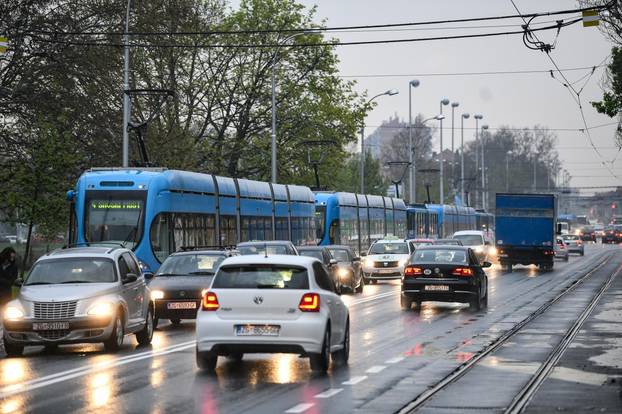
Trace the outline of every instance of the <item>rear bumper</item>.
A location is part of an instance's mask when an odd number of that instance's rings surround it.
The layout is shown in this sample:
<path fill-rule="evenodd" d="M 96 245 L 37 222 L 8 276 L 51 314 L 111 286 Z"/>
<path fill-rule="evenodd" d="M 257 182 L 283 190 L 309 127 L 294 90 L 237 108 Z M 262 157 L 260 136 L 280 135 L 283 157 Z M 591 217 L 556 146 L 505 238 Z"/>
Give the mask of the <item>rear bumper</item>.
<path fill-rule="evenodd" d="M 517 264 L 524 265 L 537 264 L 535 265 L 546 264 L 551 264 L 553 261 L 555 256 L 555 252 L 552 247 L 547 249 L 537 248 L 524 248 L 502 247 L 497 247 L 498 251 L 498 259 L 501 265 L 513 265 Z"/>
<path fill-rule="evenodd" d="M 33 323 L 44 322 L 53 322 L 49 320 L 38 320 L 32 319 L 20 321 L 4 321 L 4 327 L 5 331 L 4 335 L 6 340 L 10 343 L 24 346 L 31 345 L 86 343 L 101 342 L 109 338 L 113 329 L 113 318 L 74 318 L 67 320 L 53 321 L 56 322 L 69 322 L 69 329 L 63 330 L 34 331 L 33 327 Z"/>
<path fill-rule="evenodd" d="M 303 314 L 292 320 L 251 320 L 221 319 L 216 312 L 209 312 L 201 311 L 197 314 L 196 331 L 198 352 L 206 352 L 213 351 L 219 354 L 225 355 L 232 352 L 255 353 L 278 353 L 282 352 L 304 354 L 321 352 L 322 344 L 327 323 L 326 317 L 322 314 Z M 235 332 L 235 325 L 278 325 L 280 328 L 278 336 L 237 336 Z"/>
<path fill-rule="evenodd" d="M 468 302 L 477 295 L 478 287 L 475 280 L 466 280 L 427 278 L 417 278 L 415 280 L 403 283 L 401 291 L 402 296 L 418 301 L 464 302 Z M 444 285 L 449 286 L 449 291 L 432 291 L 426 290 L 426 286 L 433 286 L 435 285 Z"/>

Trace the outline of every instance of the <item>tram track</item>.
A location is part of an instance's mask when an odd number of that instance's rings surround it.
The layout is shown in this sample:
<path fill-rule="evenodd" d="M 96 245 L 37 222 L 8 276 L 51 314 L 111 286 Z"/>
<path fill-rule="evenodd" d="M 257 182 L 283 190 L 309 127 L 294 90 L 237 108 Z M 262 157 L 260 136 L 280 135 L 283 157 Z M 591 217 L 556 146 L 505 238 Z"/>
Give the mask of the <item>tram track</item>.
<path fill-rule="evenodd" d="M 522 331 L 526 326 L 546 312 L 563 298 L 574 291 L 611 260 L 613 254 L 607 254 L 590 270 L 567 286 L 560 292 L 488 345 L 482 350 L 442 379 L 420 394 L 412 401 L 396 412 L 403 414 L 415 412 L 432 399 L 468 373 L 486 358 L 496 352 L 502 346 Z M 613 280 L 622 270 L 622 266 L 618 266 L 606 279 L 577 319 L 565 333 L 563 338 L 555 347 L 531 378 L 518 392 L 503 412 L 509 414 L 520 413 L 555 366 L 576 335 L 582 325 L 589 316 L 601 297 Z"/>

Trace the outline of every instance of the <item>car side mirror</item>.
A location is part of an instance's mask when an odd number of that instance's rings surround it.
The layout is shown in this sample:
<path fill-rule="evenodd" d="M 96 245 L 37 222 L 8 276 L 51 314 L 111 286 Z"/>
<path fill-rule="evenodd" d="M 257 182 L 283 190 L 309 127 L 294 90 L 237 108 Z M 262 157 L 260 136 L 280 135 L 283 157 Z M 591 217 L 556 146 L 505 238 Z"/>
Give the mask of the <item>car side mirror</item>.
<path fill-rule="evenodd" d="M 354 257 L 353 260 L 355 262 L 360 262 L 361 260 L 361 258 L 359 257 Z"/>
<path fill-rule="evenodd" d="M 23 279 L 19 278 L 17 278 L 13 283 L 13 285 L 17 287 L 21 287 L 23 284 Z"/>
<path fill-rule="evenodd" d="M 132 273 L 128 273 L 124 279 L 121 281 L 125 284 L 130 283 L 137 281 L 138 278 L 136 274 Z"/>
<path fill-rule="evenodd" d="M 337 264 L 338 263 L 336 259 L 330 259 L 329 263 L 331 267 L 332 266 L 333 266 Z"/>
<path fill-rule="evenodd" d="M 150 272 L 144 272 L 143 275 L 146 280 L 152 280 L 154 277 L 154 273 Z"/>
<path fill-rule="evenodd" d="M 484 268 L 488 268 L 492 266 L 492 263 L 486 261 L 482 263 L 481 267 Z"/>
<path fill-rule="evenodd" d="M 361 252 L 360 255 L 362 257 L 367 256 L 367 253 L 365 252 Z"/>

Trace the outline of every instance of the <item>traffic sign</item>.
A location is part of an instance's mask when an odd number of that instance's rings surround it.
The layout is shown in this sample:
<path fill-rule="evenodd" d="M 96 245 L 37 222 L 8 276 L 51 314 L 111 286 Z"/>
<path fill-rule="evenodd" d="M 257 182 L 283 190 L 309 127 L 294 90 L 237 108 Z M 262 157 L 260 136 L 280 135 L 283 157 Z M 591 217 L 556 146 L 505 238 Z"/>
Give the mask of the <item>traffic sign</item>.
<path fill-rule="evenodd" d="M 8 47 L 8 38 L 0 36 L 0 53 L 4 53 L 7 51 Z"/>
<path fill-rule="evenodd" d="M 599 12 L 596 10 L 587 10 L 582 12 L 583 22 L 583 26 L 585 27 L 598 26 L 599 24 Z"/>

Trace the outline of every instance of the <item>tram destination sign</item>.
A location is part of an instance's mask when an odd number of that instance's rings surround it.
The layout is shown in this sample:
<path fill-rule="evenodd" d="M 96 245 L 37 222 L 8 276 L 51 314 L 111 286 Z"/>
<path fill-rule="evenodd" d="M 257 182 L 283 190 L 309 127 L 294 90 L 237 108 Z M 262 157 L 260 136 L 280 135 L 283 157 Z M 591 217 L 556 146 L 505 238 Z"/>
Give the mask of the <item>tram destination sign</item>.
<path fill-rule="evenodd" d="M 139 210 L 142 206 L 142 202 L 137 200 L 92 200 L 90 203 L 90 208 L 93 210 Z"/>

